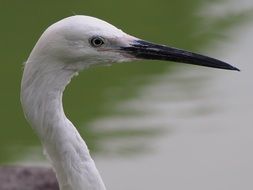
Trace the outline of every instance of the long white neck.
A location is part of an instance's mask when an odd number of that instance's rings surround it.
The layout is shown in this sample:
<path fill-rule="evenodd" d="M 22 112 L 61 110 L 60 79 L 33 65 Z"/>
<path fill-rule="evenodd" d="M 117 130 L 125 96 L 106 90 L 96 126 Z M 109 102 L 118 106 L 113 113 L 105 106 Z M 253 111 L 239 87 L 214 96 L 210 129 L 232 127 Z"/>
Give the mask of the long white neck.
<path fill-rule="evenodd" d="M 45 152 L 55 171 L 61 190 L 105 190 L 105 187 L 93 160 L 85 143 L 72 123 L 65 116 L 62 104 L 62 96 L 64 89 L 76 72 L 75 70 L 64 68 L 63 64 L 55 62 L 48 63 L 47 59 L 35 60 L 31 55 L 25 66 L 22 80 L 21 91 L 21 101 L 26 118 L 33 128 L 39 137 L 45 150 Z"/>

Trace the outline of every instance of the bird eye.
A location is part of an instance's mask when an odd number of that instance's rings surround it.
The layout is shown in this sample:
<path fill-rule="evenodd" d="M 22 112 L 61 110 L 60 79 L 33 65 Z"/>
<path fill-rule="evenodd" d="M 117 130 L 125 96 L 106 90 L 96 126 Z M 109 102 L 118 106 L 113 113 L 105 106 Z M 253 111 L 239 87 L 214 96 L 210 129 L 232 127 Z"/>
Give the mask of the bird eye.
<path fill-rule="evenodd" d="M 90 44 L 94 47 L 99 47 L 103 45 L 105 43 L 103 38 L 98 36 L 94 36 L 96 37 L 92 37 L 90 40 Z"/>

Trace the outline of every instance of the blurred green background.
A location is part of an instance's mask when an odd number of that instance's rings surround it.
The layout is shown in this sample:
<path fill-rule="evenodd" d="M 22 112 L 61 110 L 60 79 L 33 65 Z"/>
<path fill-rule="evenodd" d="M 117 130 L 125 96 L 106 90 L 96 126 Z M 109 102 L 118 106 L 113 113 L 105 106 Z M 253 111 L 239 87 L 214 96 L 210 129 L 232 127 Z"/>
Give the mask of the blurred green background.
<path fill-rule="evenodd" d="M 42 33 L 48 26 L 62 18 L 78 14 L 94 16 L 105 20 L 113 24 L 128 33 L 147 40 L 196 51 L 222 37 L 227 37 L 226 32 L 230 27 L 235 25 L 245 18 L 245 14 L 240 14 L 222 18 L 218 21 L 210 22 L 208 26 L 206 24 L 206 18 L 201 17 L 198 13 L 200 8 L 209 1 L 203 0 L 193 0 L 189 1 L 181 0 L 174 1 L 174 0 L 167 1 L 159 0 L 153 2 L 143 1 L 115 1 L 117 0 L 93 2 L 95 1 L 19 1 L 1 0 L 0 12 L 1 28 L 0 32 L 1 36 L 0 53 L 1 57 L 0 72 L 1 94 L 0 103 L 1 107 L 0 111 L 1 119 L 0 146 L 0 162 L 4 163 L 18 160 L 19 155 L 26 152 L 29 147 L 39 146 L 39 141 L 24 119 L 19 99 L 20 82 L 22 74 L 22 65 L 26 60 L 35 43 Z M 66 112 L 69 117 L 77 126 L 84 125 L 102 115 L 114 114 L 112 108 L 114 104 L 135 95 L 136 89 L 147 81 L 147 77 L 159 73 L 174 65 L 169 63 L 145 61 L 132 64 L 115 65 L 109 68 L 94 68 L 84 71 L 79 77 L 74 79 L 67 89 L 64 96 L 64 103 Z M 87 140 L 91 151 L 99 149 L 96 136 L 101 134 L 94 133 L 88 128 L 83 127 L 81 130 L 82 134 Z M 117 134 L 124 135 L 124 131 Z M 111 138 L 113 134 L 107 134 Z"/>
<path fill-rule="evenodd" d="M 81 0 L 65 1 L 34 1 L 0 0 L 0 32 L 1 36 L 0 51 L 0 84 L 1 88 L 0 95 L 1 114 L 0 135 L 0 164 L 24 161 L 25 154 L 34 151 L 34 156 L 26 157 L 27 161 L 44 160 L 38 139 L 24 119 L 19 99 L 20 83 L 23 65 L 37 40 L 45 29 L 53 23 L 63 18 L 77 14 L 94 16 L 109 22 L 130 34 L 146 40 L 204 53 L 203 48 L 215 46 L 216 41 L 222 40 L 228 40 L 227 31 L 246 20 L 249 12 L 241 12 L 227 15 L 215 20 L 205 17 L 201 13 L 202 8 L 209 4 L 210 0 L 163 0 L 149 1 L 141 0 L 137 1 L 133 0 L 123 1 L 114 0 L 102 1 Z M 110 67 L 98 67 L 83 71 L 78 77 L 74 78 L 64 94 L 64 107 L 69 118 L 77 127 L 93 152 L 105 151 L 100 146 L 104 139 L 123 138 L 130 138 L 134 136 L 151 137 L 157 131 L 141 129 L 117 130 L 107 132 L 95 132 L 87 125 L 98 118 L 113 115 L 123 116 L 130 113 L 118 112 L 114 108 L 117 103 L 134 97 L 140 87 L 150 82 L 150 77 L 167 72 L 173 73 L 177 66 L 173 63 L 146 61 L 127 64 L 114 65 Z M 211 3 L 222 4 L 223 0 L 216 0 Z M 196 67 L 188 67 L 191 69 Z"/>

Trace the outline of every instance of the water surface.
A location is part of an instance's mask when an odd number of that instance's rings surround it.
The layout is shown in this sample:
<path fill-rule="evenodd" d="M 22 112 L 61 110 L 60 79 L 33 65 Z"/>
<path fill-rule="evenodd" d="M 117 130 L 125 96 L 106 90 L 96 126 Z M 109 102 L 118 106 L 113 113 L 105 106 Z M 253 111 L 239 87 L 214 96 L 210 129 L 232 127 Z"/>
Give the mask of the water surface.
<path fill-rule="evenodd" d="M 3 25 L 1 32 L 3 37 L 1 45 L 1 73 L 0 78 L 1 88 L 1 103 L 0 164 L 47 164 L 36 136 L 24 119 L 19 101 L 19 88 L 22 71 L 22 65 L 41 33 L 48 25 L 66 16 L 77 14 L 95 15 L 110 22 L 131 34 L 156 42 L 205 53 L 236 65 L 242 69 L 241 73 L 231 72 L 163 62 L 149 61 L 115 65 L 111 67 L 92 68 L 83 72 L 68 86 L 64 96 L 64 106 L 68 116 L 78 128 L 90 148 L 104 179 L 108 189 L 202 189 L 252 189 L 253 185 L 251 181 L 253 176 L 251 142 L 251 137 L 253 124 L 252 115 L 252 90 L 251 37 L 253 23 L 250 22 L 252 2 L 248 1 L 216 1 L 212 3 L 203 0 L 179 1 L 163 1 L 159 0 L 154 2 L 134 1 L 121 2 L 112 0 L 107 2 L 57 1 L 30 2 L 28 5 L 17 1 L 2 1 L 0 14 Z"/>

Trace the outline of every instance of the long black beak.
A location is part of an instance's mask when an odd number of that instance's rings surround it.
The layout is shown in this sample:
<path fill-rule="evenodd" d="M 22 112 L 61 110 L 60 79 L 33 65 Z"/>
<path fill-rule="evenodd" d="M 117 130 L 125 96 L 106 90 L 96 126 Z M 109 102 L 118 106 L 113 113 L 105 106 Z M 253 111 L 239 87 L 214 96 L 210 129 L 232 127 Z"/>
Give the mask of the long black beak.
<path fill-rule="evenodd" d="M 219 60 L 206 56 L 195 53 L 166 46 L 162 45 L 155 44 L 148 42 L 140 40 L 135 40 L 130 46 L 126 47 L 121 47 L 121 51 L 122 50 L 135 57 L 139 59 L 163 60 L 178 62 L 197 65 L 216 68 L 223 69 L 240 71 L 239 69 L 229 64 Z"/>

